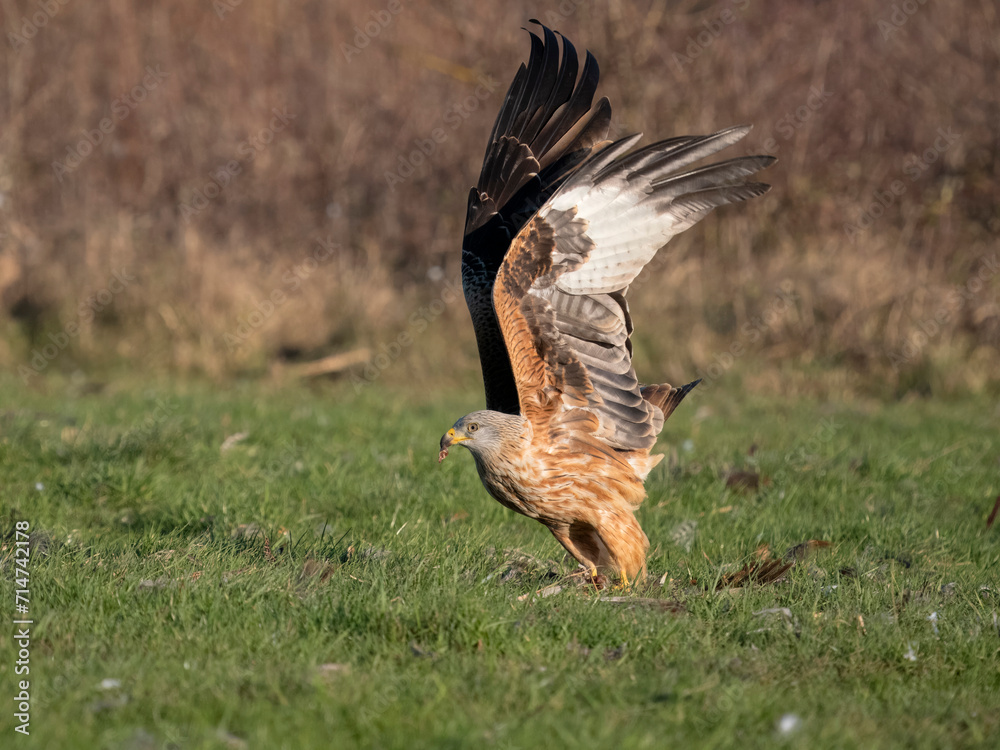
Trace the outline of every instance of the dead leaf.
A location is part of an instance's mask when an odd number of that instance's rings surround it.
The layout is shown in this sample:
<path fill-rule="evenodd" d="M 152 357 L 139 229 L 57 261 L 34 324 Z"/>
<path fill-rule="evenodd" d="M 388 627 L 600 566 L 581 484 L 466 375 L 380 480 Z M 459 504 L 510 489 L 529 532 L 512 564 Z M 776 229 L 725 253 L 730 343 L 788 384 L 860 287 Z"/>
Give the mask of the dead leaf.
<path fill-rule="evenodd" d="M 409 645 L 412 654 L 417 657 L 424 658 L 434 658 L 437 656 L 435 652 L 422 649 L 414 640 Z"/>
<path fill-rule="evenodd" d="M 316 670 L 319 675 L 323 677 L 329 677 L 338 674 L 343 674 L 350 671 L 350 667 L 348 664 L 334 663 L 325 663 L 317 667 Z"/>
<path fill-rule="evenodd" d="M 764 585 L 780 581 L 788 570 L 793 567 L 794 563 L 771 559 L 763 561 L 759 560 L 748 564 L 736 572 L 723 575 L 716 587 L 716 591 L 732 588 L 737 588 L 749 584 Z"/>
<path fill-rule="evenodd" d="M 795 564 L 803 560 L 816 549 L 832 546 L 830 542 L 819 540 L 809 540 L 800 544 L 790 547 L 781 558 L 773 558 L 769 543 L 762 543 L 754 552 L 754 561 L 735 572 L 724 574 L 717 585 L 716 590 L 737 588 L 752 583 L 763 585 L 780 581 Z"/>
<path fill-rule="evenodd" d="M 220 447 L 220 453 L 226 453 L 249 436 L 249 432 L 239 432 L 227 436 Z"/>
<path fill-rule="evenodd" d="M 517 601 L 523 601 L 527 599 L 536 597 L 545 598 L 559 593 L 565 588 L 561 585 L 552 585 L 532 593 L 524 594 L 517 597 Z"/>
<path fill-rule="evenodd" d="M 272 564 L 277 562 L 277 560 L 273 553 L 272 553 L 270 541 L 267 535 L 264 533 L 264 551 L 265 559 Z"/>
<path fill-rule="evenodd" d="M 236 539 L 252 538 L 261 534 L 262 532 L 260 527 L 255 523 L 244 524 L 238 524 L 231 533 L 231 538 Z"/>
<path fill-rule="evenodd" d="M 832 542 L 820 540 L 812 539 L 791 547 L 785 552 L 784 559 L 786 560 L 803 561 L 813 552 L 818 549 L 830 547 Z"/>
<path fill-rule="evenodd" d="M 161 577 L 154 580 L 146 579 L 140 581 L 137 587 L 138 590 L 148 591 L 165 588 L 173 583 L 172 579 L 165 577 Z"/>
<path fill-rule="evenodd" d="M 735 492 L 748 493 L 757 492 L 761 487 L 770 486 L 771 482 L 770 478 L 764 477 L 753 471 L 741 471 L 735 470 L 730 472 L 726 479 L 726 488 Z"/>
<path fill-rule="evenodd" d="M 752 613 L 755 616 L 763 616 L 773 614 L 779 614 L 790 620 L 794 618 L 790 609 L 786 607 L 774 607 L 760 610 Z"/>
<path fill-rule="evenodd" d="M 221 728 L 217 732 L 217 738 L 221 741 L 224 746 L 233 750 L 242 750 L 248 747 L 247 741 L 235 735 Z"/>
<path fill-rule="evenodd" d="M 336 570 L 334 566 L 324 561 L 319 561 L 310 558 L 305 561 L 299 576 L 299 582 L 303 583 L 317 577 L 319 578 L 319 583 L 324 584 L 332 577 Z"/>

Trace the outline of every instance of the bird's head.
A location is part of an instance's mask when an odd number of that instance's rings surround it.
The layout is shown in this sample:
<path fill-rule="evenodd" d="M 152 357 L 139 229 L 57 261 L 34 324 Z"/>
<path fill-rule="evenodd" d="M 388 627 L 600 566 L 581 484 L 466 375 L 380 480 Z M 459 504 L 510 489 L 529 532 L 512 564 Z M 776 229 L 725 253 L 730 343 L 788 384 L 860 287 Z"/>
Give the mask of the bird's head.
<path fill-rule="evenodd" d="M 452 445 L 461 444 L 478 457 L 486 456 L 499 451 L 506 440 L 514 439 L 522 433 L 523 418 L 493 411 L 484 410 L 467 414 L 456 422 L 442 437 L 440 443 L 439 464 L 448 454 L 448 450 Z"/>

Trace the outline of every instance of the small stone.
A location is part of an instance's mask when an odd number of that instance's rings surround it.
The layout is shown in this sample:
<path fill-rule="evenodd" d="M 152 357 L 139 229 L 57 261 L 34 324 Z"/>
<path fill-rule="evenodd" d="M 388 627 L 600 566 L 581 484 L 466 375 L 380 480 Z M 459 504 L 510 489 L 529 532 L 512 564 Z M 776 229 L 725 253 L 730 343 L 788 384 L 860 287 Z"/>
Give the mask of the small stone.
<path fill-rule="evenodd" d="M 796 714 L 790 713 L 786 713 L 779 718 L 777 725 L 777 729 L 780 735 L 786 736 L 796 731 L 801 727 L 802 721 Z"/>

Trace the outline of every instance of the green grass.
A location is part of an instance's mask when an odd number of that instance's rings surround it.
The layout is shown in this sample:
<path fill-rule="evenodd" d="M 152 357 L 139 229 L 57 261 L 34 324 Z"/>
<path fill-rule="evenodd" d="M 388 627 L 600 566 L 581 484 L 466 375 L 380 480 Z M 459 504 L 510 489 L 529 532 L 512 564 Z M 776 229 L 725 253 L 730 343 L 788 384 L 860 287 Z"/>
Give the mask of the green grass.
<path fill-rule="evenodd" d="M 651 540 L 650 577 L 634 597 L 680 601 L 683 612 L 603 601 L 592 590 L 569 588 L 547 598 L 528 596 L 574 570 L 546 530 L 492 502 L 480 485 L 470 456 L 458 449 L 438 467 L 437 440 L 456 418 L 479 405 L 479 394 L 433 395 L 371 388 L 281 389 L 246 384 L 220 389 L 195 384 L 123 387 L 90 396 L 54 379 L 26 389 L 11 379 L 0 383 L 0 469 L 3 534 L 27 519 L 36 545 L 30 562 L 31 736 L 13 732 L 15 646 L 9 626 L 0 627 L 0 742 L 7 747 L 551 747 L 996 747 L 1000 742 L 1000 638 L 995 619 L 1000 595 L 1000 525 L 988 531 L 984 522 L 998 490 L 999 412 L 993 400 L 829 403 L 762 398 L 717 387 L 692 396 L 669 422 L 659 448 L 670 455 L 651 476 L 640 520 Z M 722 573 L 740 568 L 764 542 L 777 554 L 809 538 L 833 542 L 796 566 L 781 584 L 709 594 Z M 758 471 L 771 482 L 757 494 L 727 491 L 725 473 L 733 467 Z M 14 573 L 10 535 L 1 554 L 3 619 L 13 620 Z M 785 713 L 799 717 L 798 729 L 782 735 L 776 725 Z M 238 431 L 249 434 L 223 454 L 222 441 Z"/>

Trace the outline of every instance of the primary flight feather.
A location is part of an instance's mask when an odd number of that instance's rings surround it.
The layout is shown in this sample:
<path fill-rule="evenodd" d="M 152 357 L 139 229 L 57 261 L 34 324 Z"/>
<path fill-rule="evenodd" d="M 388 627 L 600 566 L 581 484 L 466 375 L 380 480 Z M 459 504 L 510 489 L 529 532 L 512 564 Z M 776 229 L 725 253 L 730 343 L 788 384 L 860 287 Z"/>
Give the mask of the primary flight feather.
<path fill-rule="evenodd" d="M 600 74 L 596 59 L 588 52 L 581 72 L 573 44 L 552 31 L 536 22 L 543 36 L 531 32 L 531 55 L 514 76 L 491 134 L 478 184 L 470 193 L 462 257 L 463 288 L 476 332 L 488 408 L 462 417 L 441 439 L 440 460 L 459 442 L 472 452 L 483 486 L 504 506 L 542 522 L 569 553 L 593 574 L 616 574 L 627 580 L 644 573 L 648 541 L 633 513 L 645 497 L 644 479 L 663 456 L 650 454 L 664 421 L 695 384 L 640 386 L 632 362 L 632 323 L 626 299 L 629 285 L 670 238 L 693 225 L 716 207 L 762 195 L 770 186 L 745 180 L 774 161 L 770 156 L 748 156 L 690 169 L 693 164 L 741 140 L 751 128 L 738 126 L 707 136 L 674 137 L 633 151 L 642 135 L 608 141 L 611 111 L 607 98 L 592 103 Z"/>

